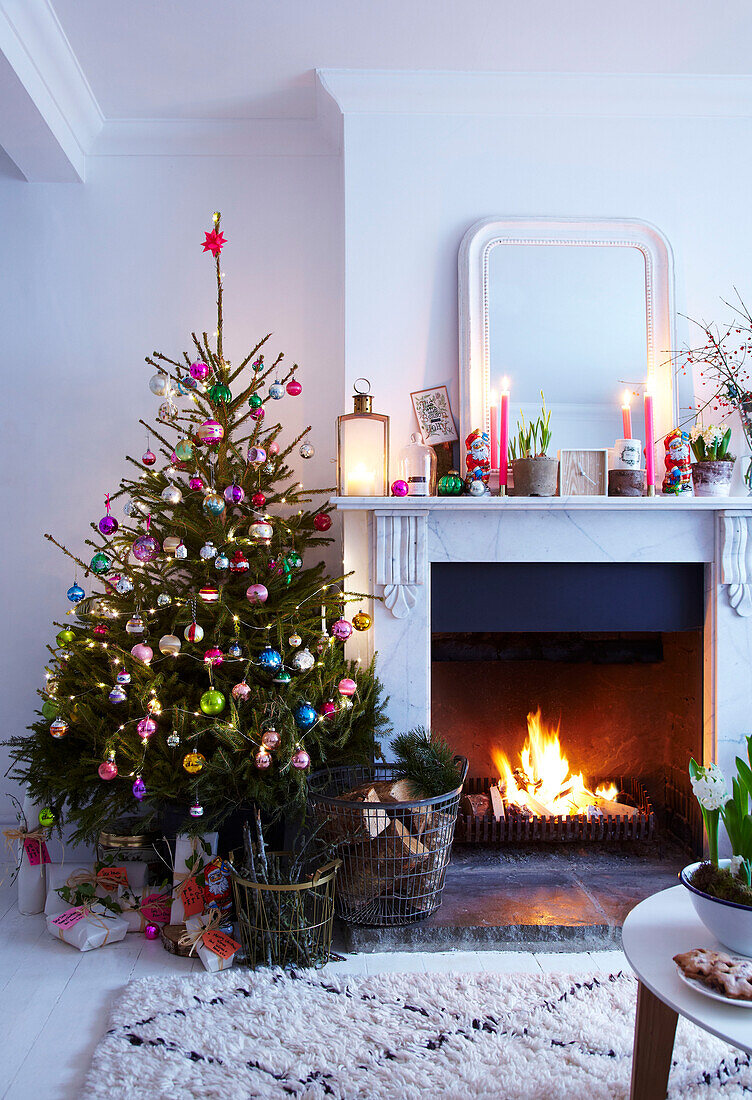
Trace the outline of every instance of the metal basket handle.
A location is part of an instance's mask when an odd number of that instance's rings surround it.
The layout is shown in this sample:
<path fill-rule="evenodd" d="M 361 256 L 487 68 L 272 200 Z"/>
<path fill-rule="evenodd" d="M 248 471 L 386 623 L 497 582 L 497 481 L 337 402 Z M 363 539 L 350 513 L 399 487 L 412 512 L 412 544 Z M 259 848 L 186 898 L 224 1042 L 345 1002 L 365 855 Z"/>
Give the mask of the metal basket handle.
<path fill-rule="evenodd" d="M 338 869 L 342 864 L 342 859 L 336 858 L 316 870 L 311 880 L 313 885 L 317 884 L 321 876 L 333 869 Z"/>
<path fill-rule="evenodd" d="M 469 768 L 469 763 L 467 758 L 461 755 L 454 755 L 453 761 L 457 766 L 461 773 L 461 785 L 464 785 Z"/>

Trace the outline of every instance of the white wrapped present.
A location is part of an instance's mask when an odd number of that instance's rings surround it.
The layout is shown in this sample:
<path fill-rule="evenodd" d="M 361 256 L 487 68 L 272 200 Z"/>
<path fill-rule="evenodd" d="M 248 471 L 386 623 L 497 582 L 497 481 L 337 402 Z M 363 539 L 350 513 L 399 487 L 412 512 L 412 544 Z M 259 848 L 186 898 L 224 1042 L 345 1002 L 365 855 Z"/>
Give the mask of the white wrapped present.
<path fill-rule="evenodd" d="M 143 891 L 132 891 L 128 888 L 122 888 L 118 898 L 123 918 L 128 922 L 128 932 L 143 932 L 147 924 L 155 924 L 159 925 L 170 923 L 171 897 L 169 891 L 158 892 L 146 887 Z"/>
<path fill-rule="evenodd" d="M 102 911 L 95 911 L 83 905 L 66 909 L 63 913 L 47 917 L 47 928 L 51 934 L 83 952 L 123 940 L 128 930 L 128 923 L 123 917 Z"/>
<path fill-rule="evenodd" d="M 186 932 L 179 940 L 181 946 L 191 945 L 190 954 L 197 953 L 207 972 L 217 972 L 230 968 L 233 964 L 235 954 L 242 946 L 227 934 L 219 930 L 217 926 L 221 918 L 218 910 L 213 910 L 210 914 L 188 917 L 185 922 Z"/>
<path fill-rule="evenodd" d="M 72 891 L 84 884 L 93 884 L 97 897 L 109 896 L 116 898 L 122 889 L 131 888 L 135 891 L 141 891 L 145 887 L 147 874 L 147 863 L 134 861 L 118 866 L 104 867 L 94 862 L 86 862 L 73 864 L 49 865 L 47 869 L 47 897 L 44 909 L 45 915 L 58 914 L 70 907 L 70 903 L 62 899 L 58 891 L 67 885 Z"/>
<path fill-rule="evenodd" d="M 194 877 L 217 855 L 218 839 L 218 832 L 213 832 L 191 837 L 184 834 L 178 834 L 176 841 L 173 884 L 173 897 L 170 924 L 182 924 L 188 917 L 203 912 L 203 891 L 195 886 Z M 201 899 L 199 908 L 199 891 Z"/>

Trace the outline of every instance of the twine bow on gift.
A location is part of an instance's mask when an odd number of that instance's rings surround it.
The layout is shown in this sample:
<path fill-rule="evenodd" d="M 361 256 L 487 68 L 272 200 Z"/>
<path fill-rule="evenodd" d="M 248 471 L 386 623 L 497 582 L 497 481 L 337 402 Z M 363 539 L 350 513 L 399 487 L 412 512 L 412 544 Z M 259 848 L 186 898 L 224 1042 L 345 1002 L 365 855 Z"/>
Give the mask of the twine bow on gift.
<path fill-rule="evenodd" d="M 71 907 L 71 911 L 75 911 L 80 913 L 82 918 L 91 920 L 93 923 L 101 927 L 105 932 L 105 938 L 100 946 L 105 946 L 108 942 L 112 928 L 103 914 L 96 913 L 88 902 L 84 902 L 79 905 Z M 59 938 L 65 941 L 65 935 L 66 929 L 58 927 Z"/>
<path fill-rule="evenodd" d="M 193 931 L 187 931 L 179 938 L 178 942 L 179 946 L 184 947 L 190 946 L 189 956 L 193 954 L 205 933 L 218 928 L 221 919 L 221 915 L 218 909 L 213 909 L 210 914 L 205 915 L 200 918 L 202 922 L 201 926 Z"/>

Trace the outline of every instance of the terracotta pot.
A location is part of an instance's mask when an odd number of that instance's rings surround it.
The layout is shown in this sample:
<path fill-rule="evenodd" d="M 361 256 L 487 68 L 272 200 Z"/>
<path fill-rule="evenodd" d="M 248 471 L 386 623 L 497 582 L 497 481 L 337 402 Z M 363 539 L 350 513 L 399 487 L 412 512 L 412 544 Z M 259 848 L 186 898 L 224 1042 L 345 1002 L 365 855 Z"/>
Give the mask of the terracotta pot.
<path fill-rule="evenodd" d="M 699 461 L 692 463 L 692 477 L 695 496 L 729 496 L 730 488 L 735 459 Z"/>
<path fill-rule="evenodd" d="M 558 470 L 559 464 L 557 459 L 541 456 L 537 457 L 519 459 L 512 462 L 514 477 L 514 496 L 555 496 L 557 489 Z"/>

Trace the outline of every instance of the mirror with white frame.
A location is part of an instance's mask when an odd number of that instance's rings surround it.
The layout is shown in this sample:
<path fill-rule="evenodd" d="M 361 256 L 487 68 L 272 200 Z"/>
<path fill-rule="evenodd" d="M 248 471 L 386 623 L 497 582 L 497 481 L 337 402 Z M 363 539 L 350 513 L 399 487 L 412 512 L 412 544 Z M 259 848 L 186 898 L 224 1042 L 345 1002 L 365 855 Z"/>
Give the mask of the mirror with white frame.
<path fill-rule="evenodd" d="M 675 345 L 673 330 L 672 260 L 668 243 L 654 227 L 632 220 L 493 219 L 476 223 L 463 238 L 459 262 L 461 356 L 460 381 L 462 439 L 477 426 L 489 430 L 491 394 L 509 388 L 511 435 L 520 412 L 534 420 L 540 410 L 542 389 L 551 413 L 552 438 L 548 453 L 554 457 L 559 449 L 612 447 L 622 433 L 621 407 L 625 389 L 632 393 L 633 434 L 644 441 L 643 396 L 647 384 L 655 398 L 656 460 L 660 466 L 663 450 L 659 439 L 676 424 L 678 402 L 669 352 Z"/>

